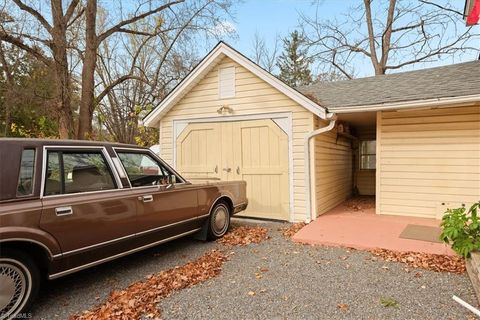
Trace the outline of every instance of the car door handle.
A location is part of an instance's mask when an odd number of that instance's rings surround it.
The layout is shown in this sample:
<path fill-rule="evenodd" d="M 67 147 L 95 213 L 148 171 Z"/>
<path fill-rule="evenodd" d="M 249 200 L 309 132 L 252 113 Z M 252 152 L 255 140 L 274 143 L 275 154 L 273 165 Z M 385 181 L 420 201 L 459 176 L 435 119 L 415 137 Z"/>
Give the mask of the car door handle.
<path fill-rule="evenodd" d="M 73 209 L 69 206 L 65 206 L 67 207 L 59 207 L 55 208 L 56 217 L 57 216 L 64 216 L 73 214 Z"/>
<path fill-rule="evenodd" d="M 144 202 L 144 203 L 148 202 L 152 202 L 153 200 L 153 196 L 151 195 L 146 195 L 138 197 L 138 200 L 140 200 Z"/>

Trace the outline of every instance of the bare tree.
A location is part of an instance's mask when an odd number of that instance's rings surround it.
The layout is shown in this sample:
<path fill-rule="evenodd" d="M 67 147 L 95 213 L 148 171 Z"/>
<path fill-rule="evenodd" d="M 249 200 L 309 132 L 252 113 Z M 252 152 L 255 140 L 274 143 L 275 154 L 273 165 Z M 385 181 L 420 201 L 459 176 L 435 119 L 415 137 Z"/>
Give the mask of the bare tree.
<path fill-rule="evenodd" d="M 474 43 L 479 40 L 479 34 L 475 32 L 473 28 L 466 28 L 460 10 L 454 7 L 450 1 L 442 0 L 438 1 L 416 0 L 388 0 L 380 1 L 364 0 L 362 4 L 350 9 L 340 20 L 326 21 L 320 19 L 318 13 L 321 9 L 321 3 L 317 1 L 317 14 L 312 17 L 305 15 L 301 15 L 301 23 L 303 31 L 306 35 L 310 51 L 319 62 L 329 65 L 348 78 L 353 78 L 352 70 L 355 66 L 368 61 L 374 70 L 374 74 L 378 75 L 419 63 L 429 63 L 450 57 L 458 57 L 480 50 Z M 461 2 L 452 2 L 458 6 Z"/>
<path fill-rule="evenodd" d="M 160 17 L 148 17 L 131 26 L 132 33 L 112 35 L 101 44 L 98 50 L 98 57 L 99 61 L 96 70 L 96 76 L 95 100 L 98 105 L 96 112 L 100 131 L 104 126 L 112 138 L 117 141 L 128 143 L 135 143 L 141 135 L 144 128 L 138 126 L 138 120 L 149 111 L 158 105 L 168 92 L 192 70 L 199 60 L 196 52 L 199 42 L 204 43 L 210 39 L 217 39 L 232 36 L 233 30 L 223 27 L 224 21 L 222 17 L 227 14 L 231 5 L 231 1 L 209 1 L 200 0 L 182 4 L 178 7 L 162 13 Z M 99 25 L 100 30 L 105 26 Z"/>
<path fill-rule="evenodd" d="M 279 41 L 279 35 L 275 36 L 272 46 L 268 46 L 264 37 L 262 37 L 256 30 L 252 43 L 252 51 L 251 57 L 254 62 L 259 65 L 267 71 L 273 73 L 276 69 L 277 60 L 279 55 L 280 46 Z"/>
<path fill-rule="evenodd" d="M 55 72 L 55 102 L 59 123 L 59 131 L 62 138 L 72 137 L 74 132 L 73 117 L 71 102 L 71 96 L 72 90 L 67 55 L 69 44 L 67 40 L 67 30 L 79 17 L 84 12 L 76 10 L 80 0 L 73 0 L 66 6 L 62 0 L 51 0 L 48 6 L 39 1 L 25 2 L 21 0 L 11 0 L 4 3 L 2 17 L 10 16 L 11 20 L 0 23 L 0 40 L 11 44 L 29 53 Z M 31 23 L 25 23 L 22 29 L 9 28 L 9 25 L 18 20 L 28 21 Z M 12 13 L 17 13 L 16 17 L 7 14 L 7 8 Z"/>

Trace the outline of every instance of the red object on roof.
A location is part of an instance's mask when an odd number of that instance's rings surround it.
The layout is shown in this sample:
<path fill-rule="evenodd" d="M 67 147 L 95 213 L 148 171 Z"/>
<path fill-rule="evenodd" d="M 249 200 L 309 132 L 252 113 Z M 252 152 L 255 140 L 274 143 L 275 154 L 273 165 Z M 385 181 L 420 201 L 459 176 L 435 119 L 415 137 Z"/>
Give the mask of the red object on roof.
<path fill-rule="evenodd" d="M 471 11 L 468 15 L 466 21 L 467 26 L 471 26 L 477 24 L 479 24 L 478 23 L 480 19 L 480 0 L 473 0 L 475 1 L 473 7 Z"/>

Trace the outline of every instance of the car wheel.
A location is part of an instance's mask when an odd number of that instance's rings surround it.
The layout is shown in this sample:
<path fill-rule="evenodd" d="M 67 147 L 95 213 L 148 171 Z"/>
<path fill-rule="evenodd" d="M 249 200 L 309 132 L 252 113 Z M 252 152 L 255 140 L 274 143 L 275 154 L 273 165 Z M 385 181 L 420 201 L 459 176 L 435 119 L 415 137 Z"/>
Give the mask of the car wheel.
<path fill-rule="evenodd" d="M 38 293 L 40 281 L 39 269 L 28 256 L 20 252 L 5 249 L 1 251 L 0 262 L 0 320 L 17 318 L 19 314 L 28 310 Z"/>
<path fill-rule="evenodd" d="M 208 223 L 208 237 L 211 241 L 219 238 L 223 236 L 227 232 L 230 225 L 230 211 L 228 206 L 223 202 L 219 202 L 212 209 Z"/>

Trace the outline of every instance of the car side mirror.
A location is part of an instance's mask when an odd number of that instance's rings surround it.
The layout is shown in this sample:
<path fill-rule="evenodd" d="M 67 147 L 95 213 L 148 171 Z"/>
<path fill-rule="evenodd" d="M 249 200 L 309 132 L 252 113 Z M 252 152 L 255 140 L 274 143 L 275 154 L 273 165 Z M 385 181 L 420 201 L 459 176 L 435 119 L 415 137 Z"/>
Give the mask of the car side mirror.
<path fill-rule="evenodd" d="M 174 175 L 170 175 L 169 178 L 169 184 L 173 185 L 176 184 L 176 176 Z"/>

